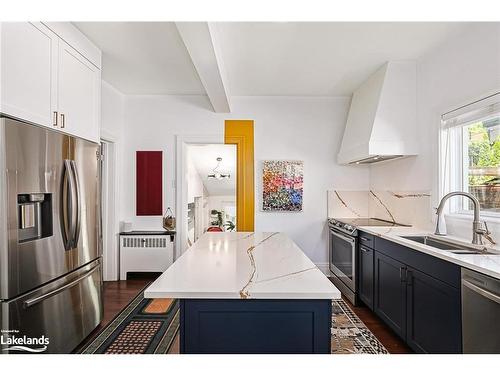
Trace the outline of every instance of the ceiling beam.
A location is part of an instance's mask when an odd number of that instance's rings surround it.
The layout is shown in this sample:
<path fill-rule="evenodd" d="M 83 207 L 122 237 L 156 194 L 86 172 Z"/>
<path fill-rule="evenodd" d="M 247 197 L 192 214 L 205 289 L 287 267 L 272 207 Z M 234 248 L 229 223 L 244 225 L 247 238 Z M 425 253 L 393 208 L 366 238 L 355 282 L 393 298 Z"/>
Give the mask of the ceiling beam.
<path fill-rule="evenodd" d="M 215 24 L 205 22 L 176 22 L 176 26 L 189 54 L 210 101 L 215 112 L 226 113 L 230 113 L 230 103 L 225 73 L 221 58 L 220 50 L 217 41 L 217 33 Z"/>

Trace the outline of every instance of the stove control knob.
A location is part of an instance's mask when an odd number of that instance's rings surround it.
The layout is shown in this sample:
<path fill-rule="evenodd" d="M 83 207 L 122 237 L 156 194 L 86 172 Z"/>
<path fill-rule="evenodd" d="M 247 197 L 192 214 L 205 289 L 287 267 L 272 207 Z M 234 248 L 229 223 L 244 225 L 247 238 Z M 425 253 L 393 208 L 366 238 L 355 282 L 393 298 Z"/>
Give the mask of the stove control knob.
<path fill-rule="evenodd" d="M 354 228 L 350 225 L 345 225 L 345 227 L 344 228 L 349 231 L 353 231 Z"/>

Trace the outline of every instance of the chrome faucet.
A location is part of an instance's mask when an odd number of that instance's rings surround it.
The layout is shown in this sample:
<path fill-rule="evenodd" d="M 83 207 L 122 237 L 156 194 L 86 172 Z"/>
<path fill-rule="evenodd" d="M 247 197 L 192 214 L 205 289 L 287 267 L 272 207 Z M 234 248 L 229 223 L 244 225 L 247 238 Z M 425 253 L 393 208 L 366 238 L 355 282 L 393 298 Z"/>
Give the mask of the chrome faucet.
<path fill-rule="evenodd" d="M 494 240 L 490 237 L 491 233 L 488 229 L 486 222 L 484 222 L 484 228 L 482 223 L 480 220 L 480 204 L 477 198 L 473 195 L 469 193 L 457 191 L 446 194 L 441 200 L 437 208 L 437 217 L 438 215 L 436 226 L 435 235 L 447 235 L 446 230 L 443 229 L 440 222 L 442 214 L 446 201 L 450 198 L 454 196 L 464 196 L 470 199 L 473 203 L 474 212 L 473 225 L 473 235 L 472 244 L 479 245 L 483 245 L 483 237 L 487 239 L 491 244 L 495 244 Z"/>

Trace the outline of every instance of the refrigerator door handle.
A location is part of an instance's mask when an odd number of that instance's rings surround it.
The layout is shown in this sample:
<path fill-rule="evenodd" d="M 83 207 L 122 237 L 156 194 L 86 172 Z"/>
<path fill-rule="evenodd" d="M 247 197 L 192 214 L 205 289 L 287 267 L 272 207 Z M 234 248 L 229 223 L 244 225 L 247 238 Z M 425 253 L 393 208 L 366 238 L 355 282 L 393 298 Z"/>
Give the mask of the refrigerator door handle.
<path fill-rule="evenodd" d="M 75 161 L 72 160 L 70 163 L 71 167 L 73 183 L 74 190 L 72 190 L 73 197 L 76 204 L 75 205 L 76 213 L 74 217 L 74 220 L 72 224 L 72 235 L 73 247 L 77 247 L 79 239 L 81 222 L 81 202 L 80 189 L 79 178 Z"/>
<path fill-rule="evenodd" d="M 70 250 L 72 247 L 72 237 L 70 237 L 72 223 L 73 221 L 72 217 L 73 215 L 73 181 L 71 177 L 71 173 L 70 160 L 64 160 L 62 177 L 61 182 L 60 209 L 61 223 L 61 227 L 64 246 L 65 250 Z"/>
<path fill-rule="evenodd" d="M 23 303 L 23 307 L 26 309 L 31 307 L 43 301 L 44 300 L 62 292 L 67 289 L 72 287 L 92 274 L 96 269 L 100 267 L 100 263 L 92 268 L 84 274 L 76 279 L 60 287 L 40 296 L 27 300 Z"/>

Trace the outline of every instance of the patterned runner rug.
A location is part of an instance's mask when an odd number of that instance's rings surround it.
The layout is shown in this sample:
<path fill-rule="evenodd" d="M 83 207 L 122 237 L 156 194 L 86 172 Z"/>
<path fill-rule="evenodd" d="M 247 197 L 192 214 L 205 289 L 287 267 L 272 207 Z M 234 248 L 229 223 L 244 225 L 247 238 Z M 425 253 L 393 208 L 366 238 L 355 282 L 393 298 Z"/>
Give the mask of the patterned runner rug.
<path fill-rule="evenodd" d="M 144 299 L 141 292 L 96 338 L 80 351 L 81 354 L 163 354 L 168 352 L 179 329 L 179 302 L 174 299 Z"/>
<path fill-rule="evenodd" d="M 332 300 L 332 329 L 331 354 L 388 354 L 387 350 L 382 344 L 343 300 Z"/>
<path fill-rule="evenodd" d="M 174 299 L 144 299 L 141 293 L 92 341 L 80 353 L 84 354 L 164 354 L 168 353 L 179 330 L 179 302 Z M 388 354 L 387 350 L 343 300 L 333 300 L 332 305 L 332 335 L 331 354 Z"/>

